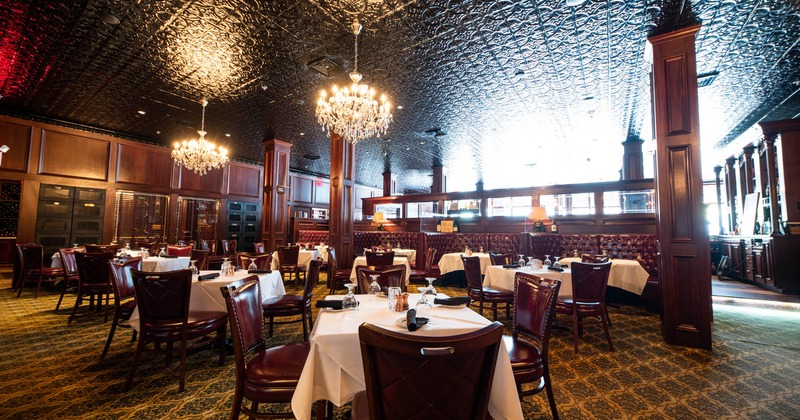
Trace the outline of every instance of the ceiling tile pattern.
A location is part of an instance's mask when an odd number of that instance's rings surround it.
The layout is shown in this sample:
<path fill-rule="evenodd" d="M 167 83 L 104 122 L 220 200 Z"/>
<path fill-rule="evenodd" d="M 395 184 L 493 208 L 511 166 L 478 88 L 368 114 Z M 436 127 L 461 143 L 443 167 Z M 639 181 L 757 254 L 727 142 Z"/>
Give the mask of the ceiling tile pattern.
<path fill-rule="evenodd" d="M 400 105 L 384 138 L 363 141 L 356 146 L 357 182 L 380 187 L 383 171 L 399 172 L 398 187 L 401 191 L 429 191 L 431 166 L 441 164 L 447 168 L 449 190 L 470 190 L 479 181 L 492 188 L 617 179 L 624 139 L 650 138 L 649 67 L 645 57 L 646 34 L 683 26 L 695 18 L 704 24 L 698 36 L 698 73 L 719 72 L 712 84 L 700 89 L 702 141 L 724 146 L 759 120 L 796 117 L 800 111 L 800 53 L 800 7 L 797 0 L 718 0 L 683 2 L 676 0 L 590 0 L 578 7 L 567 7 L 563 1 L 457 0 L 274 0 L 266 3 L 237 0 L 158 1 L 114 0 L 73 2 L 9 0 L 0 5 L 0 112 L 49 118 L 115 132 L 123 136 L 165 145 L 194 135 L 200 124 L 200 100 L 207 97 L 206 128 L 209 138 L 227 145 L 235 158 L 263 162 L 263 139 L 277 138 L 292 142 L 292 169 L 325 175 L 329 172 L 329 141 L 315 120 L 314 109 L 318 92 L 334 83 L 344 84 L 353 65 L 352 19 L 358 16 L 365 28 L 359 38 L 359 67 L 365 82 L 388 95 L 393 104 Z M 326 78 L 308 65 L 323 58 L 341 67 L 340 72 Z M 119 19 L 119 24 L 104 23 L 111 15 Z M 682 3 L 686 12 L 675 17 Z"/>

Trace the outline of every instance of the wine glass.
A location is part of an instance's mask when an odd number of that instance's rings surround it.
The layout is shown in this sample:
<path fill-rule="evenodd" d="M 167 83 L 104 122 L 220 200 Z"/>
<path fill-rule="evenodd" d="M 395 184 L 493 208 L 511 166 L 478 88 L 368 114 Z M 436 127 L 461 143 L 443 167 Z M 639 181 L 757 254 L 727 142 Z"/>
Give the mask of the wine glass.
<path fill-rule="evenodd" d="M 545 254 L 546 257 L 542 264 L 544 266 L 550 266 L 552 263 L 550 259 L 550 255 Z"/>
<path fill-rule="evenodd" d="M 425 317 L 429 315 L 431 311 L 432 304 L 427 298 L 429 292 L 428 287 L 424 286 L 418 286 L 417 289 L 420 293 L 421 297 L 416 303 L 415 308 L 417 316 L 421 316 Z"/>
<path fill-rule="evenodd" d="M 377 280 L 380 276 L 377 274 L 372 274 L 368 276 L 372 279 L 372 281 L 370 285 L 369 285 L 367 293 L 370 295 L 375 296 L 379 295 L 381 292 L 381 288 Z"/>
<path fill-rule="evenodd" d="M 192 274 L 199 274 L 199 270 L 197 266 L 195 264 L 197 260 L 190 260 L 190 266 L 188 267 L 192 272 Z"/>
<path fill-rule="evenodd" d="M 518 264 L 519 267 L 524 267 L 525 265 L 525 261 L 524 254 L 518 254 L 519 257 Z"/>
<path fill-rule="evenodd" d="M 165 257 L 167 255 L 166 251 L 166 247 L 161 247 L 160 251 L 158 256 L 161 257 Z"/>
<path fill-rule="evenodd" d="M 528 263 L 527 265 L 532 268 L 534 268 L 534 264 L 533 260 L 534 258 L 535 257 L 531 256 L 526 258 L 528 258 Z"/>
<path fill-rule="evenodd" d="M 552 265 L 553 268 L 560 268 L 562 267 L 560 263 L 559 262 L 560 256 L 553 256 L 554 260 L 555 260 Z"/>
<path fill-rule="evenodd" d="M 428 277 L 424 279 L 428 282 L 427 290 L 427 294 L 430 294 L 435 296 L 437 295 L 437 291 L 433 285 L 433 281 L 436 279 L 433 277 Z"/>
<path fill-rule="evenodd" d="M 249 264 L 247 268 L 248 271 L 253 270 L 257 270 L 259 269 L 256 263 L 256 258 L 252 257 L 253 258 L 249 258 L 250 263 Z"/>
<path fill-rule="evenodd" d="M 352 283 L 348 283 L 344 285 L 348 290 L 347 294 L 344 297 L 342 301 L 342 308 L 346 310 L 356 310 L 359 304 L 353 292 L 357 284 Z"/>

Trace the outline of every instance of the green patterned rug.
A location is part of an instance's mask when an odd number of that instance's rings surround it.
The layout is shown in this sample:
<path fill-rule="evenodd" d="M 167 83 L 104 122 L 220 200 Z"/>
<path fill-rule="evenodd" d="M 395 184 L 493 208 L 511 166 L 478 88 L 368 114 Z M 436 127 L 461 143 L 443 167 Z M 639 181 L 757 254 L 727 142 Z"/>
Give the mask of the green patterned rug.
<path fill-rule="evenodd" d="M 611 310 L 611 332 L 617 352 L 609 352 L 600 327 L 587 327 L 578 356 L 573 352 L 570 331 L 555 329 L 551 342 L 551 372 L 560 416 L 565 419 L 656 418 L 798 418 L 800 403 L 800 314 L 715 305 L 714 350 L 710 352 L 665 345 L 661 340 L 659 316 L 636 306 L 622 305 Z M 146 353 L 131 391 L 122 392 L 134 351 L 129 330 L 119 329 L 106 360 L 99 359 L 109 328 L 101 314 L 84 312 L 69 327 L 66 322 L 75 298 L 69 294 L 58 313 L 54 309 L 58 294 L 47 290 L 36 300 L 28 290 L 18 299 L 11 292 L 8 271 L 0 271 L 0 418 L 27 419 L 51 418 L 176 419 L 229 418 L 234 384 L 233 355 L 219 368 L 215 351 L 202 351 L 188 357 L 186 393 L 178 393 L 179 362 L 165 367 L 163 357 Z M 550 412 L 545 397 L 540 394 L 522 402 L 526 418 L 548 418 Z M 302 336 L 299 323 L 279 327 L 269 344 L 299 342 Z M 463 289 L 439 287 L 451 296 L 464 294 Z M 347 418 L 347 407 L 337 408 L 335 418 Z M 315 292 L 322 297 L 327 291 L 322 284 Z M 557 322 L 567 325 L 568 318 L 557 318 Z"/>

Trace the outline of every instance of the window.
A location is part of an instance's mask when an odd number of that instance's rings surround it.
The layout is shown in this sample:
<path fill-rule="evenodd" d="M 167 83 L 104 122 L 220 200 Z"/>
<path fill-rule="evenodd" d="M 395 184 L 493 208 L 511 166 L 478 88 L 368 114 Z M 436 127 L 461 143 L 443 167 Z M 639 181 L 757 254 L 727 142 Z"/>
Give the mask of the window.
<path fill-rule="evenodd" d="M 623 214 L 646 213 L 655 213 L 654 202 L 654 190 L 639 190 L 637 191 L 607 191 L 603 193 L 603 214 Z"/>
<path fill-rule="evenodd" d="M 532 201 L 530 196 L 521 196 L 517 197 L 511 197 L 493 198 L 489 199 L 489 205 L 488 212 L 490 217 L 501 216 L 526 217 L 530 212 L 532 207 L 531 204 Z"/>
<path fill-rule="evenodd" d="M 540 195 L 540 205 L 546 208 L 549 217 L 571 215 L 591 215 L 595 214 L 594 193 L 573 193 L 575 194 Z"/>
<path fill-rule="evenodd" d="M 120 243 L 127 241 L 134 243 L 139 240 L 146 241 L 157 239 L 162 239 L 165 235 L 164 229 L 166 225 L 166 211 L 168 207 L 168 196 L 145 194 L 133 192 L 118 191 L 116 195 L 115 218 L 115 240 Z"/>

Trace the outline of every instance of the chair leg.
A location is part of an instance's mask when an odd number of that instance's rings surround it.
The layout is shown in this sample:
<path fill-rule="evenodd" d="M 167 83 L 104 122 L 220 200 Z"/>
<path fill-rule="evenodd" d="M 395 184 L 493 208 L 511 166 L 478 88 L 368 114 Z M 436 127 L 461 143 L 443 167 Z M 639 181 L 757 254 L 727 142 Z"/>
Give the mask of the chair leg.
<path fill-rule="evenodd" d="M 273 335 L 273 330 L 274 316 L 270 316 L 269 319 L 269 332 L 268 336 L 271 338 Z"/>
<path fill-rule="evenodd" d="M 113 338 L 117 325 L 119 319 L 119 315 L 118 311 L 115 311 L 115 315 L 112 324 L 111 329 L 109 334 L 103 351 L 101 355 L 101 359 L 102 359 L 106 356 Z"/>
<path fill-rule="evenodd" d="M 497 303 L 495 302 L 496 303 L 492 303 L 493 319 L 495 321 L 497 321 Z"/>
<path fill-rule="evenodd" d="M 67 282 L 66 278 L 65 278 L 60 296 L 56 306 L 55 311 L 58 311 L 59 309 L 65 294 L 67 290 Z"/>
<path fill-rule="evenodd" d="M 187 341 L 187 337 L 185 333 L 184 333 L 181 339 L 181 344 L 180 342 L 181 349 L 180 384 L 179 388 L 179 392 L 185 392 L 186 365 Z M 172 344 L 172 342 L 169 343 Z"/>
<path fill-rule="evenodd" d="M 78 308 L 82 302 L 83 298 L 82 293 L 81 295 L 80 290 L 77 296 L 75 304 L 73 308 L 73 310 L 68 320 L 68 325 L 72 322 L 76 314 Z"/>
<path fill-rule="evenodd" d="M 241 406 L 243 402 L 243 391 L 240 385 L 238 380 L 235 388 L 235 392 L 233 404 L 230 420 L 238 420 L 240 416 L 241 410 Z"/>
<path fill-rule="evenodd" d="M 577 312 L 573 309 L 573 332 L 574 346 L 574 350 L 577 355 L 578 352 L 578 329 L 579 327 L 578 316 Z"/>
<path fill-rule="evenodd" d="M 612 326 L 612 323 L 608 313 L 608 307 L 607 305 L 604 309 L 605 315 L 608 325 L 608 326 Z"/>
<path fill-rule="evenodd" d="M 611 351 L 615 351 L 610 335 L 609 330 L 609 322 L 605 315 L 601 315 L 601 320 L 605 334 L 606 337 Z"/>
<path fill-rule="evenodd" d="M 303 338 L 304 342 L 308 342 L 308 335 L 306 322 L 307 318 L 307 316 L 305 307 L 301 313 L 301 320 L 303 331 Z"/>
<path fill-rule="evenodd" d="M 224 322 L 217 331 L 217 344 L 219 348 L 219 366 L 223 366 L 225 362 L 226 351 L 226 347 L 225 342 L 227 334 L 226 335 L 227 329 L 227 322 Z"/>
<path fill-rule="evenodd" d="M 549 371 L 548 373 L 547 370 L 544 376 L 545 382 L 545 387 L 552 415 L 554 420 L 558 420 L 558 415 L 553 392 L 549 375 Z"/>
<path fill-rule="evenodd" d="M 35 299 L 38 298 L 43 277 L 43 276 L 40 270 L 37 282 L 37 285 L 35 293 Z"/>
<path fill-rule="evenodd" d="M 125 390 L 126 391 L 130 390 L 137 367 L 140 357 L 145 345 L 144 335 L 142 335 L 138 342 L 137 347 L 132 365 L 131 370 L 127 379 Z"/>

